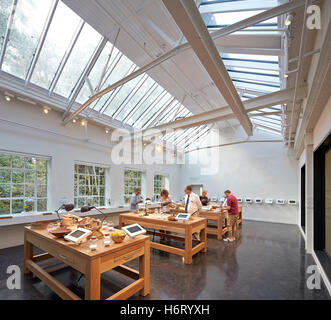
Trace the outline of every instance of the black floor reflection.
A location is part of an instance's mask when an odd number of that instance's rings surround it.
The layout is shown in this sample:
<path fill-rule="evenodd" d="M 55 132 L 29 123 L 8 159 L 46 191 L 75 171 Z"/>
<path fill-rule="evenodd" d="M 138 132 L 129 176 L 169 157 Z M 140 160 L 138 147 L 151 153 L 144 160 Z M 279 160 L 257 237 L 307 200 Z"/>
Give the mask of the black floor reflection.
<path fill-rule="evenodd" d="M 232 243 L 217 240 L 215 236 L 208 236 L 208 250 L 206 254 L 200 253 L 194 256 L 192 265 L 184 265 L 182 257 L 151 249 L 151 294 L 144 298 L 136 295 L 131 299 L 170 299 L 174 300 L 189 299 L 205 299 L 209 300 L 222 299 L 331 299 L 323 283 L 321 290 L 309 290 L 306 285 L 308 275 L 306 271 L 308 266 L 314 264 L 312 257 L 305 254 L 303 242 L 298 226 L 257 222 L 245 221 L 239 231 L 238 240 Z M 19 265 L 23 271 L 23 246 L 0 250 L 0 299 L 24 299 L 28 300 L 61 299 L 38 279 L 22 275 L 22 290 L 8 290 L 6 285 L 7 277 L 6 270 L 9 265 Z M 106 298 L 131 283 L 130 279 L 114 271 L 103 273 L 101 287 L 101 299 Z M 79 296 L 83 298 L 84 294 L 84 277 L 80 277 L 80 273 L 68 267 L 53 273 L 54 277 L 69 288 Z M 171 240 L 171 244 L 182 248 L 182 243 Z M 132 267 L 137 268 L 137 260 L 127 264 Z M 162 240 L 155 238 L 168 244 L 169 240 Z"/>

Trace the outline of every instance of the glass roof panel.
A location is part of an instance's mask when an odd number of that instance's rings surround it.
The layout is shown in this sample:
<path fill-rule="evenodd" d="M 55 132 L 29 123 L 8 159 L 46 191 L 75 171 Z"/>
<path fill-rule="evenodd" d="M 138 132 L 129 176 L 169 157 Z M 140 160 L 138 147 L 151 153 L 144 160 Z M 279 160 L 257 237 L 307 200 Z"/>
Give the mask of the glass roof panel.
<path fill-rule="evenodd" d="M 2 67 L 2 70 L 25 80 L 27 74 L 42 31 L 52 4 L 52 0 L 25 0 L 23 1 L 19 1 L 16 10 L 8 44 Z"/>
<path fill-rule="evenodd" d="M 1 51 L 5 35 L 8 23 L 9 17 L 10 16 L 13 2 L 13 0 L 1 0 L 0 13 L 0 51 Z"/>
<path fill-rule="evenodd" d="M 60 1 L 57 8 L 50 26 L 48 33 L 31 79 L 31 82 L 44 88 L 49 88 L 62 59 L 69 48 L 69 46 L 76 32 L 81 19 Z"/>
<path fill-rule="evenodd" d="M 98 33 L 91 27 L 87 24 L 85 24 L 81 33 L 75 45 L 67 63 L 60 77 L 56 87 L 55 92 L 65 97 L 68 97 L 75 86 L 81 75 L 84 69 L 88 63 L 93 53 L 97 47 L 101 40 L 102 36 Z"/>
<path fill-rule="evenodd" d="M 90 73 L 88 77 L 93 89 L 95 90 L 99 84 L 101 76 L 104 71 L 107 61 L 109 66 L 113 63 L 117 56 L 119 52 L 117 48 L 113 46 L 110 42 L 107 42 L 106 46 L 105 47 L 102 51 L 96 63 Z M 80 103 L 84 102 L 88 99 L 91 94 L 91 92 L 86 82 L 84 86 L 78 96 L 76 101 Z M 108 59 L 110 55 L 110 54 L 112 50 L 112 54 L 108 62 Z"/>

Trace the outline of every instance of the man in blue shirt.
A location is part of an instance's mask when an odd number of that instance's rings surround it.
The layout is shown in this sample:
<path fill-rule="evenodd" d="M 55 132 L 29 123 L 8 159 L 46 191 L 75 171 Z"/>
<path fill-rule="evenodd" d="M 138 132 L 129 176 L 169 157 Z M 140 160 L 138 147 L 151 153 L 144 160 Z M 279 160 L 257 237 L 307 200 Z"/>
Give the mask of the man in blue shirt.
<path fill-rule="evenodd" d="M 138 200 L 138 197 L 141 191 L 139 188 L 138 189 L 137 188 L 133 194 L 132 194 L 130 203 L 130 207 L 131 211 L 133 211 L 137 209 L 138 208 L 138 204 L 142 202 L 142 200 Z"/>

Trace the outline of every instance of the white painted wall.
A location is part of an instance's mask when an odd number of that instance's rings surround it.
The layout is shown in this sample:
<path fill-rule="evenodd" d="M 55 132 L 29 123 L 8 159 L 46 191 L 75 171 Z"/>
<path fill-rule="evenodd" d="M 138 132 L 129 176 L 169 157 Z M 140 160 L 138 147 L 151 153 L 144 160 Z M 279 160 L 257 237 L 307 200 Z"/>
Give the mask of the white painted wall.
<path fill-rule="evenodd" d="M 182 184 L 203 184 L 203 186 L 208 192 L 209 197 L 217 196 L 218 197 L 223 195 L 224 190 L 229 189 L 238 197 L 242 197 L 284 199 L 298 199 L 297 191 L 298 185 L 297 161 L 289 154 L 287 149 L 282 142 L 267 142 L 265 143 L 253 143 L 237 144 L 214 149 L 213 153 L 202 152 L 202 159 L 210 159 L 215 170 L 215 173 L 210 175 L 200 175 L 200 165 L 184 165 L 182 172 Z M 298 224 L 299 220 L 299 206 L 282 205 L 252 204 L 243 204 L 243 218 L 247 219 L 274 222 L 293 224 Z M 241 129 L 237 129 L 235 133 L 229 130 L 221 132 L 221 144 L 243 139 L 247 139 Z M 257 131 L 252 139 L 260 140 L 265 139 L 270 139 L 277 140 L 281 138 L 276 135 Z M 190 157 L 196 156 L 196 152 L 193 152 Z M 216 157 L 219 150 L 219 158 Z"/>
<path fill-rule="evenodd" d="M 154 174 L 166 174 L 169 178 L 169 188 L 174 200 L 179 192 L 179 165 L 114 165 L 111 160 L 110 152 L 111 148 L 110 139 L 102 128 L 89 124 L 86 135 L 83 127 L 78 123 L 74 124 L 70 123 L 65 128 L 61 123 L 61 115 L 53 110 L 47 115 L 43 114 L 41 108 L 15 99 L 10 102 L 5 101 L 0 95 L 0 151 L 20 152 L 26 154 L 47 156 L 51 157 L 50 176 L 50 184 L 49 189 L 51 197 L 49 198 L 48 209 L 53 211 L 58 208 L 63 198 L 67 198 L 72 202 L 74 197 L 74 162 L 79 162 L 106 165 L 110 168 L 110 193 L 111 205 L 123 205 L 124 185 L 124 168 L 140 169 L 144 171 L 145 181 L 145 196 L 153 197 L 153 189 Z M 0 243 L 5 241 L 7 246 L 21 244 L 22 234 L 22 229 L 13 227 L 0 227 Z M 21 230 L 19 235 L 14 235 L 8 230 Z M 7 242 L 7 234 L 12 235 Z"/>

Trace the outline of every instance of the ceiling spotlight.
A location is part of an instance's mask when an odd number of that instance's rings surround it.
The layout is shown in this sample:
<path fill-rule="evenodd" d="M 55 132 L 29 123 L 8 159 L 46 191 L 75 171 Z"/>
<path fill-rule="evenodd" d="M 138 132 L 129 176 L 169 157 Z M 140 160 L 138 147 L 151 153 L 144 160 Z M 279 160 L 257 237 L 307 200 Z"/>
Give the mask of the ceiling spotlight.
<path fill-rule="evenodd" d="M 162 146 L 158 145 L 156 147 L 156 151 L 159 152 L 163 151 L 162 150 Z"/>
<path fill-rule="evenodd" d="M 7 92 L 5 92 L 5 96 L 4 96 L 6 101 L 8 102 L 12 101 L 11 100 L 14 96 L 11 94 Z"/>
<path fill-rule="evenodd" d="M 105 128 L 105 133 L 108 134 L 109 134 L 110 130 L 109 128 Z"/>
<path fill-rule="evenodd" d="M 48 107 L 44 107 L 43 109 L 43 113 L 47 115 L 51 110 L 52 109 Z"/>
<path fill-rule="evenodd" d="M 290 14 L 286 17 L 285 24 L 286 26 L 290 26 L 292 22 L 293 18 L 293 16 L 294 15 Z"/>
<path fill-rule="evenodd" d="M 288 78 L 290 76 L 288 74 L 284 74 L 284 78 Z"/>
<path fill-rule="evenodd" d="M 75 118 L 71 121 L 74 123 L 78 122 L 77 121 L 77 119 Z"/>
<path fill-rule="evenodd" d="M 87 121 L 83 119 L 82 121 L 81 119 L 81 126 L 84 126 L 82 127 L 86 126 L 87 122 Z"/>

